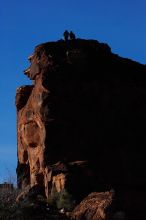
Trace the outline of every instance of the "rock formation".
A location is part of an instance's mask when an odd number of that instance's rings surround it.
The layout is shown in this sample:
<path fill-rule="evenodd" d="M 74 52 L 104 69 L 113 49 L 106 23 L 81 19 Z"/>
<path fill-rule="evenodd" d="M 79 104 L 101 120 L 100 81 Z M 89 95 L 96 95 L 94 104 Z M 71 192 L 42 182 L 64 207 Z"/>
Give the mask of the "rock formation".
<path fill-rule="evenodd" d="M 83 220 L 81 219 L 88 220 L 108 220 L 112 218 L 113 214 L 113 207 L 112 209 L 114 193 L 111 191 L 109 192 L 99 193 L 95 192 L 88 195 L 73 211 L 71 216 L 73 220 Z"/>
<path fill-rule="evenodd" d="M 139 194 L 142 202 L 146 196 L 146 175 L 145 171 L 146 165 L 145 154 L 146 136 L 146 66 L 133 61 L 129 59 L 122 58 L 112 53 L 109 46 L 94 40 L 85 40 L 77 39 L 69 42 L 62 41 L 45 43 L 36 47 L 33 55 L 29 57 L 32 65 L 24 72 L 33 82 L 33 86 L 23 86 L 17 89 L 16 99 L 17 113 L 18 155 L 18 165 L 17 169 L 18 181 L 18 186 L 22 189 L 28 186 L 32 187 L 36 186 L 40 187 L 44 187 L 44 192 L 48 198 L 53 184 L 59 190 L 64 187 L 67 182 L 69 190 L 73 190 L 76 195 L 81 195 L 82 198 L 92 191 L 107 191 L 113 187 L 123 202 L 130 190 Z M 88 165 L 82 167 L 82 163 L 75 166 L 76 161 L 86 161 Z M 135 200 L 135 205 L 138 211 L 142 208 L 142 204 L 137 204 Z M 59 170 L 53 172 L 56 163 Z M 126 209 L 124 202 L 122 209 Z M 143 186 L 143 195 L 140 193 Z M 68 178 L 70 173 L 73 178 Z"/>

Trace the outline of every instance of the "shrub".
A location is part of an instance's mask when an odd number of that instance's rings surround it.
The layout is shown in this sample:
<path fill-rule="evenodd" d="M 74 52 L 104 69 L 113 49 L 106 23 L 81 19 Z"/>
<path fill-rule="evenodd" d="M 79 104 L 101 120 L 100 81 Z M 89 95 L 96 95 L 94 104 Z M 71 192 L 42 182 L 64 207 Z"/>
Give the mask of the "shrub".
<path fill-rule="evenodd" d="M 74 201 L 72 197 L 66 190 L 62 190 L 59 194 L 59 196 L 57 202 L 57 208 L 60 209 L 64 208 L 65 210 L 70 211 L 74 208 L 75 204 L 75 199 Z"/>
<path fill-rule="evenodd" d="M 53 191 L 53 193 L 52 191 L 49 197 L 47 203 L 48 201 L 49 206 L 53 207 L 54 208 L 58 207 L 57 206 L 56 203 L 59 198 L 59 193 L 57 191 Z"/>
<path fill-rule="evenodd" d="M 48 199 L 48 203 L 49 205 L 54 207 L 55 208 L 60 209 L 64 208 L 66 211 L 70 211 L 74 208 L 75 204 L 75 201 L 71 195 L 65 190 L 65 189 L 59 192 L 55 192 L 57 191 L 52 192 L 49 198 Z"/>

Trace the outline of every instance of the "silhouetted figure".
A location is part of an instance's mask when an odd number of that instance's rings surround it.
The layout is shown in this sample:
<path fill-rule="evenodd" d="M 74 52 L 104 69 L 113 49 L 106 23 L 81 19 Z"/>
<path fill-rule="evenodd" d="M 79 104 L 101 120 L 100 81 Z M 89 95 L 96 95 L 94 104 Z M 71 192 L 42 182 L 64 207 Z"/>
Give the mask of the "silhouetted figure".
<path fill-rule="evenodd" d="M 67 41 L 68 41 L 69 35 L 69 33 L 66 29 L 63 35 L 64 35 L 64 40 Z"/>
<path fill-rule="evenodd" d="M 75 38 L 76 38 L 74 33 L 71 31 L 70 30 L 69 37 L 70 35 L 70 40 L 75 40 Z"/>

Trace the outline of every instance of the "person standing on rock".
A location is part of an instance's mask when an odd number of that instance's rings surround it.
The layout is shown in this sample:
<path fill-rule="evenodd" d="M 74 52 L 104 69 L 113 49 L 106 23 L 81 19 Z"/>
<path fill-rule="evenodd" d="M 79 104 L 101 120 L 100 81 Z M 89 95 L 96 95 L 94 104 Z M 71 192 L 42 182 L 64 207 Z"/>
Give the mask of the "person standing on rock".
<path fill-rule="evenodd" d="M 64 33 L 63 32 L 64 38 L 64 39 L 67 43 L 69 37 L 69 33 L 66 29 Z"/>
<path fill-rule="evenodd" d="M 69 37 L 70 35 L 70 40 L 75 40 L 75 38 L 76 38 L 74 33 L 71 31 L 70 30 Z"/>

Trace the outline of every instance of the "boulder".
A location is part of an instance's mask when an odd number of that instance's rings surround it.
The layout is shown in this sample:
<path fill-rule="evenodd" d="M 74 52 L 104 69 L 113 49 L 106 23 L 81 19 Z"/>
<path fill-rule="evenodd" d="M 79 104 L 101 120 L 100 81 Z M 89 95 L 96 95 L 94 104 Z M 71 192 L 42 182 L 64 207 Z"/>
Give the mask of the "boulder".
<path fill-rule="evenodd" d="M 71 215 L 72 220 L 110 220 L 113 214 L 113 206 L 112 208 L 113 202 L 114 191 L 110 191 L 108 192 L 99 192 L 101 193 L 95 192 L 90 194 L 74 209 Z"/>

